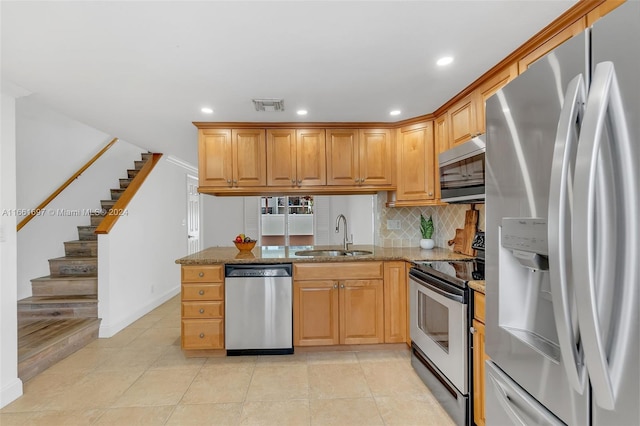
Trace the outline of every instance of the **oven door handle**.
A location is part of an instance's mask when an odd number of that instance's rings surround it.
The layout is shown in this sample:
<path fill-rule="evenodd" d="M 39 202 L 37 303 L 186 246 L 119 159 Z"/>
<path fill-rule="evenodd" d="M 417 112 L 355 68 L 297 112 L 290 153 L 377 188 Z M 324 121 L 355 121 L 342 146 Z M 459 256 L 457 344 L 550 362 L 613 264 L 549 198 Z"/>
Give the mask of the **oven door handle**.
<path fill-rule="evenodd" d="M 467 303 L 464 296 L 464 292 L 460 289 L 454 288 L 449 284 L 445 282 L 434 277 L 429 277 L 429 279 L 434 281 L 428 282 L 424 281 L 412 275 L 409 278 L 417 284 L 422 286 L 446 298 L 463 304 Z M 463 294 L 457 294 L 447 290 L 450 289 L 457 291 L 455 292 L 459 291 Z"/>

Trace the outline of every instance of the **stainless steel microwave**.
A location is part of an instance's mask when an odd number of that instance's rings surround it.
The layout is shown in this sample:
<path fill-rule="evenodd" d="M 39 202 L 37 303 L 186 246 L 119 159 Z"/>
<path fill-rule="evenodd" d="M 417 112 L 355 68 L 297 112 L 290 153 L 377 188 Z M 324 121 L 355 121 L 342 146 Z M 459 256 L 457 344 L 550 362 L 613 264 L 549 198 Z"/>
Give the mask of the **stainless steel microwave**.
<path fill-rule="evenodd" d="M 441 200 L 450 203 L 484 203 L 485 195 L 485 156 L 486 146 L 484 135 L 474 137 L 470 140 L 451 149 L 439 154 L 439 164 L 441 195 Z"/>

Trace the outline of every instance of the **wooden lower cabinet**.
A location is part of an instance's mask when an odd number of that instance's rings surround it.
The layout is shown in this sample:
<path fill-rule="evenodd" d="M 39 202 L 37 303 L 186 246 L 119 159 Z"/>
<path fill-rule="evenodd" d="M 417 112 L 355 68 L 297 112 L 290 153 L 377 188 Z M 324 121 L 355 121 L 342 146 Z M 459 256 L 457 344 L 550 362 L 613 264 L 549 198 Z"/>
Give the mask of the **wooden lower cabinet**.
<path fill-rule="evenodd" d="M 340 344 L 375 344 L 384 342 L 383 280 L 348 280 L 339 282 L 339 306 Z"/>
<path fill-rule="evenodd" d="M 195 350 L 224 349 L 224 276 L 223 265 L 182 265 L 181 316 L 181 347 L 185 350 Z"/>
<path fill-rule="evenodd" d="M 473 418 L 476 426 L 485 426 L 485 363 L 489 358 L 485 352 L 485 344 L 484 303 L 485 297 L 483 293 L 474 292 L 474 318 L 472 322 L 473 332 L 473 401 L 474 409 Z"/>
<path fill-rule="evenodd" d="M 384 323 L 384 291 L 382 262 L 350 262 L 348 263 L 308 264 L 294 265 L 294 305 L 293 309 L 294 339 L 294 346 L 313 346 L 347 344 L 373 344 L 385 342 Z M 319 275 L 328 279 L 316 279 Z M 350 279 L 339 279 L 346 276 Z"/>
<path fill-rule="evenodd" d="M 384 262 L 384 343 L 398 343 L 407 342 L 408 335 L 407 330 L 408 324 L 407 315 L 408 311 L 407 270 L 406 268 L 407 262 L 401 261 Z"/>
<path fill-rule="evenodd" d="M 182 349 L 190 350 L 191 349 L 224 349 L 224 320 L 220 318 L 218 319 L 208 319 L 204 320 L 198 319 L 183 319 L 181 328 L 182 336 Z"/>
<path fill-rule="evenodd" d="M 294 281 L 294 346 L 315 346 L 345 344 L 375 344 L 384 342 L 383 309 L 383 280 L 374 280 L 308 281 Z"/>
<path fill-rule="evenodd" d="M 312 281 L 294 282 L 293 320 L 294 332 L 294 346 L 310 346 L 333 345 L 339 344 L 339 299 L 337 282 L 330 281 Z"/>

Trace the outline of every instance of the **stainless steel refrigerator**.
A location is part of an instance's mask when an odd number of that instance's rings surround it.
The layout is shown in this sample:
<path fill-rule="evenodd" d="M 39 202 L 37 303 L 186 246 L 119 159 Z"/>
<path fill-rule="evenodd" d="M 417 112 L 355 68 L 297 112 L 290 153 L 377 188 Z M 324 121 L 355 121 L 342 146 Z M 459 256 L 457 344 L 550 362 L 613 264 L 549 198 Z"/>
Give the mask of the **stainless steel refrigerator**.
<path fill-rule="evenodd" d="M 560 45 L 486 102 L 486 126 L 486 352 L 491 359 L 486 366 L 486 419 L 488 426 L 513 424 L 640 425 L 640 342 L 639 338 L 640 282 L 640 114 L 640 1 L 630 0 L 595 23 L 592 28 Z"/>

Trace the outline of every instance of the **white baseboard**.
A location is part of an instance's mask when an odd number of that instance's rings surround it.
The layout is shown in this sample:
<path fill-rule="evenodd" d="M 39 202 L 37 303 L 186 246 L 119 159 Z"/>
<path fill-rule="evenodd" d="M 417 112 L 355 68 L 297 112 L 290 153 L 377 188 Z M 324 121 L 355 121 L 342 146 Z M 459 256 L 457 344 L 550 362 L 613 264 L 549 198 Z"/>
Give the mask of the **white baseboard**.
<path fill-rule="evenodd" d="M 23 395 L 23 384 L 21 380 L 17 378 L 13 379 L 8 383 L 3 385 L 0 391 L 0 408 L 4 407 L 18 398 Z"/>
<path fill-rule="evenodd" d="M 103 318 L 99 331 L 99 338 L 108 338 L 113 336 L 120 331 L 167 301 L 176 295 L 180 293 L 180 286 L 178 285 L 161 295 L 151 301 L 113 324 L 105 323 Z"/>

